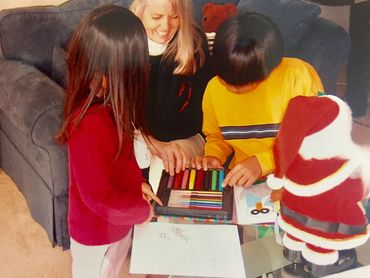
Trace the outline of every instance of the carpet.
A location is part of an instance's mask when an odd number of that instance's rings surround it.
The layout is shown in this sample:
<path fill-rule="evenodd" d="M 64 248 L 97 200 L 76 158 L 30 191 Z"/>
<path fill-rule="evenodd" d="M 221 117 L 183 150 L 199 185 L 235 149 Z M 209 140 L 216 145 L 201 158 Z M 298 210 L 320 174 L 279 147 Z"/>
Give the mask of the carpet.
<path fill-rule="evenodd" d="M 32 219 L 26 202 L 23 196 L 11 179 L 0 169 L 0 277 L 23 278 L 71 278 L 71 255 L 69 250 L 63 251 L 61 247 L 52 247 L 46 233 L 40 225 Z M 125 278 L 136 277 L 134 278 L 145 277 L 142 275 L 131 275 L 128 273 L 129 265 L 129 258 L 123 266 L 120 277 Z"/>

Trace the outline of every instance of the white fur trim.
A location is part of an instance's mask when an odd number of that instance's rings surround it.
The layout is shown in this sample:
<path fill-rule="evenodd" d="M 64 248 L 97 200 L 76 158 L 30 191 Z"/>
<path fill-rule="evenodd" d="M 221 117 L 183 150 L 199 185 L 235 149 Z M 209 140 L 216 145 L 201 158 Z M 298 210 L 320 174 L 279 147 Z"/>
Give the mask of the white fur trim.
<path fill-rule="evenodd" d="M 271 174 L 267 176 L 267 178 L 266 182 L 269 187 L 274 190 L 277 190 L 283 187 L 284 183 L 284 180 L 280 179 L 281 178 L 277 178 L 272 174 Z"/>
<path fill-rule="evenodd" d="M 358 235 L 348 239 L 338 240 L 329 239 L 312 234 L 301 230 L 291 225 L 286 222 L 279 216 L 278 221 L 279 225 L 284 231 L 301 240 L 307 243 L 320 247 L 328 249 L 341 250 L 354 248 L 363 244 L 368 240 L 369 236 L 369 225 L 366 230 L 366 234 L 362 235 Z"/>
<path fill-rule="evenodd" d="M 304 138 L 302 143 L 298 152 L 304 159 L 308 160 L 313 158 L 318 159 L 326 159 L 335 157 L 352 158 L 356 156 L 356 145 L 352 140 L 351 136 L 352 122 L 351 111 L 348 105 L 338 97 L 325 95 L 320 97 L 329 98 L 339 106 L 339 112 L 336 118 L 331 123 L 321 130 Z"/>
<path fill-rule="evenodd" d="M 302 256 L 308 261 L 317 265 L 328 265 L 333 264 L 338 260 L 339 256 L 339 255 L 338 251 L 334 251 L 327 253 L 320 253 L 306 247 L 302 252 Z"/>
<path fill-rule="evenodd" d="M 306 196 L 304 197 L 314 196 L 328 191 L 334 188 L 339 185 L 343 182 L 349 177 L 358 169 L 360 162 L 358 158 L 353 158 L 346 163 L 337 171 L 331 175 L 317 182 L 311 184 L 301 185 L 294 182 L 286 178 L 283 178 L 284 182 L 284 186 L 286 190 L 293 194 L 297 196 Z"/>
<path fill-rule="evenodd" d="M 286 234 L 288 233 L 284 233 L 283 240 L 283 245 L 289 249 L 295 251 L 301 251 L 305 249 L 305 242 L 301 241 L 297 241 L 291 238 Z"/>

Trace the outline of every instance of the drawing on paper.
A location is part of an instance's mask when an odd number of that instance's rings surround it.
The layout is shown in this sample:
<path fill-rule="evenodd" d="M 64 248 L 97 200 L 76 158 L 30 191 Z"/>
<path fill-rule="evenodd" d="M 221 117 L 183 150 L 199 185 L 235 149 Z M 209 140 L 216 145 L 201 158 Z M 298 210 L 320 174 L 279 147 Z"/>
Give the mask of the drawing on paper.
<path fill-rule="evenodd" d="M 234 195 L 236 207 L 237 216 L 237 220 L 238 224 L 254 224 L 274 222 L 275 221 L 276 213 L 273 205 L 270 201 L 270 193 L 271 191 L 265 182 L 264 182 L 253 185 L 252 187 L 246 189 L 242 187 L 235 187 L 234 190 L 235 195 Z"/>
<path fill-rule="evenodd" d="M 130 272 L 140 274 L 177 275 L 186 276 L 209 277 L 222 278 L 226 277 L 245 278 L 245 273 L 244 266 L 237 227 L 233 225 L 184 224 L 177 224 L 152 222 L 142 226 L 135 226 L 134 232 L 130 266 Z"/>
<path fill-rule="evenodd" d="M 171 233 L 161 232 L 158 233 L 160 239 L 171 240 L 171 238 L 175 238 L 173 237 L 179 238 L 184 241 L 189 243 L 190 237 L 186 235 L 185 234 L 183 230 L 183 229 L 173 226 L 171 228 Z"/>

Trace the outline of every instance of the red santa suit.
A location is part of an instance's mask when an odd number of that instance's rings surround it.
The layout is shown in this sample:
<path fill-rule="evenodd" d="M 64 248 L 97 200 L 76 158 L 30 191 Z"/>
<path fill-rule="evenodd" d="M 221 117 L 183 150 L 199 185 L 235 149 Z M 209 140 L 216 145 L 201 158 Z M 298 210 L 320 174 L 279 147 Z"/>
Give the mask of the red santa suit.
<path fill-rule="evenodd" d="M 369 167 L 368 158 L 363 150 L 351 140 L 351 128 L 352 122 L 350 109 L 343 101 L 334 96 L 306 97 L 300 96 L 291 100 L 287 109 L 277 137 L 274 151 L 276 167 L 275 174 L 268 177 L 267 184 L 273 189 L 284 188 L 281 201 L 281 208 L 278 224 L 286 233 L 283 239 L 283 245 L 290 250 L 301 251 L 304 259 L 318 265 L 327 265 L 336 263 L 338 259 L 338 250 L 344 250 L 356 247 L 366 242 L 369 236 L 368 222 L 361 204 L 367 192 L 363 175 L 365 169 Z"/>

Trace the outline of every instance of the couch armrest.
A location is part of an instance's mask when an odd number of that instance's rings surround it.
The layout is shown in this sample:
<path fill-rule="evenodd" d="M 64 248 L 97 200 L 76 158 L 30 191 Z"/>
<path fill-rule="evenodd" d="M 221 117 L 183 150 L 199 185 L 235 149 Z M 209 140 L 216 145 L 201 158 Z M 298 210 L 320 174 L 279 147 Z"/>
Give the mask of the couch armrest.
<path fill-rule="evenodd" d="M 68 194 L 68 162 L 67 149 L 65 145 L 61 145 L 56 142 L 55 137 L 60 128 L 62 120 L 63 105 L 48 106 L 36 121 L 32 130 L 32 140 L 34 144 L 45 151 L 49 159 L 50 165 L 45 165 L 45 167 L 50 167 L 52 181 L 51 182 L 54 195 L 59 197 Z"/>
<path fill-rule="evenodd" d="M 57 196 L 60 194 L 67 194 L 68 190 L 65 185 L 68 184 L 67 159 L 67 153 L 65 147 L 56 143 L 55 136 L 61 125 L 64 99 L 65 94 L 64 89 L 36 68 L 23 62 L 8 60 L 0 60 L 0 109 L 18 130 L 27 137 L 39 148 L 46 153 L 50 160 L 41 162 L 46 168 L 51 170 L 52 175 L 53 191 Z"/>
<path fill-rule="evenodd" d="M 55 106 L 59 106 L 63 104 L 64 98 L 64 92 L 63 88 L 33 66 L 18 61 L 4 60 L 0 60 L 0 108 L 13 124 L 23 133 L 31 134 L 36 121 L 48 110 Z"/>

